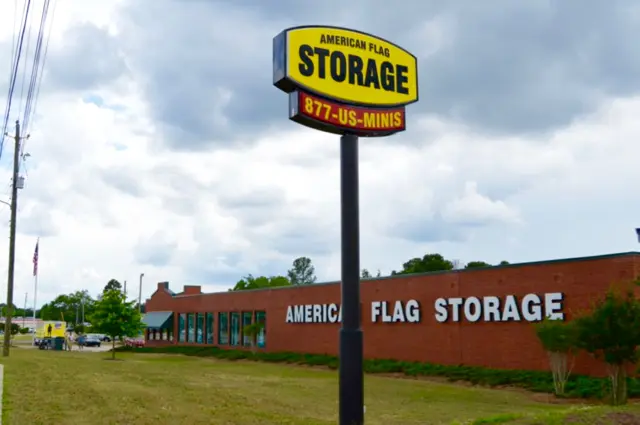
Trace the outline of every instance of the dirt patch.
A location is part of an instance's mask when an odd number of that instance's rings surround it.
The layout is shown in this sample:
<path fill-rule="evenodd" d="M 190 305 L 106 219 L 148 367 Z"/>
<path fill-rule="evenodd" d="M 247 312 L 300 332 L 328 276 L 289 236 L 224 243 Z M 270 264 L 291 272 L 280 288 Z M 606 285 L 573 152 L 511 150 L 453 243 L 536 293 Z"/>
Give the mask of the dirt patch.
<path fill-rule="evenodd" d="M 640 414 L 636 414 L 627 412 L 613 412 L 594 417 L 586 417 L 583 415 L 573 414 L 575 415 L 569 415 L 565 418 L 563 423 L 569 425 L 636 425 L 640 424 Z"/>

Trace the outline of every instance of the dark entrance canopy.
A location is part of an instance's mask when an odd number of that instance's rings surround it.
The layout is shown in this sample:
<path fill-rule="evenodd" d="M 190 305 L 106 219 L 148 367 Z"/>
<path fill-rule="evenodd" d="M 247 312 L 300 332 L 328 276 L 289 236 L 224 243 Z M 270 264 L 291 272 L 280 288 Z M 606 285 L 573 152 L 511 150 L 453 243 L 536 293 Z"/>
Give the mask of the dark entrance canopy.
<path fill-rule="evenodd" d="M 171 319 L 174 313 L 170 311 L 157 311 L 147 313 L 143 316 L 142 321 L 145 324 L 146 328 L 153 329 L 166 329 L 172 327 L 173 324 Z"/>

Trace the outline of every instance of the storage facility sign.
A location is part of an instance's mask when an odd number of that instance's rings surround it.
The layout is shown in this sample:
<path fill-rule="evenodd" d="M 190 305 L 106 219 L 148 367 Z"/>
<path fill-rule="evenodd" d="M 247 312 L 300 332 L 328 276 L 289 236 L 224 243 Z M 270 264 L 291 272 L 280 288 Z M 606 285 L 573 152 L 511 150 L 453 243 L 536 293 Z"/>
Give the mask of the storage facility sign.
<path fill-rule="evenodd" d="M 416 57 L 393 43 L 372 35 L 349 29 L 326 26 L 305 26 L 286 29 L 273 39 L 273 84 L 290 95 L 290 119 L 310 127 L 329 132 L 341 134 L 348 132 L 364 136 L 385 136 L 405 130 L 405 106 L 418 101 L 418 74 Z"/>
<path fill-rule="evenodd" d="M 552 320 L 565 320 L 563 309 L 564 294 L 558 292 L 539 295 L 532 293 L 519 297 L 512 295 L 502 297 L 495 296 L 438 298 L 434 303 L 434 318 L 438 323 L 453 322 L 537 322 L 542 320 L 546 317 Z M 372 301 L 370 311 L 370 319 L 372 323 L 420 323 L 422 316 L 421 305 L 417 300 L 411 299 L 404 301 L 400 300 L 392 301 Z M 337 304 L 308 304 L 287 306 L 285 323 L 339 323 L 341 319 L 341 307 Z"/>

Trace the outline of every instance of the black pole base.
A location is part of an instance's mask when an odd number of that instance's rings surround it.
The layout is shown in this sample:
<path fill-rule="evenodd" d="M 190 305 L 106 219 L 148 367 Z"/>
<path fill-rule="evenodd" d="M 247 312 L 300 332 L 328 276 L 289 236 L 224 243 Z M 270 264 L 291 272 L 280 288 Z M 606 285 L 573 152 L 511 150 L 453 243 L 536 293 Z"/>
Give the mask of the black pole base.
<path fill-rule="evenodd" d="M 347 329 L 341 328 L 339 342 L 340 340 L 339 378 L 340 382 L 339 389 L 339 425 L 360 425 L 364 424 L 364 413 L 363 409 L 364 401 L 363 368 L 363 334 L 361 329 Z"/>

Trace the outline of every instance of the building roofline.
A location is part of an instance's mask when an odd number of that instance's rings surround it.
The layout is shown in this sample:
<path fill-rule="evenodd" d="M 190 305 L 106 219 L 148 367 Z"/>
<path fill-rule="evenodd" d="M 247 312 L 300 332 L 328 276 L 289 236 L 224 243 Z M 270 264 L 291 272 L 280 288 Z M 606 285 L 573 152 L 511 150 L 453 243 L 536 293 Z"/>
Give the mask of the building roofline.
<path fill-rule="evenodd" d="M 375 281 L 379 281 L 390 280 L 400 278 L 408 278 L 457 273 L 466 273 L 481 272 L 487 270 L 503 269 L 564 263 L 569 263 L 585 261 L 593 261 L 636 256 L 640 256 L 640 252 L 633 251 L 617 253 L 599 255 L 547 260 L 499 265 L 467 269 L 461 269 L 408 274 L 384 276 L 366 279 L 360 279 L 363 283 Z M 264 288 L 251 289 L 239 291 L 243 293 L 261 291 L 298 289 L 312 287 L 331 285 L 341 283 L 338 279 L 337 281 L 331 281 L 298 286 L 287 286 Z M 179 293 L 171 296 L 175 298 L 194 297 L 232 292 L 237 291 L 221 291 L 196 294 L 188 294 Z"/>

